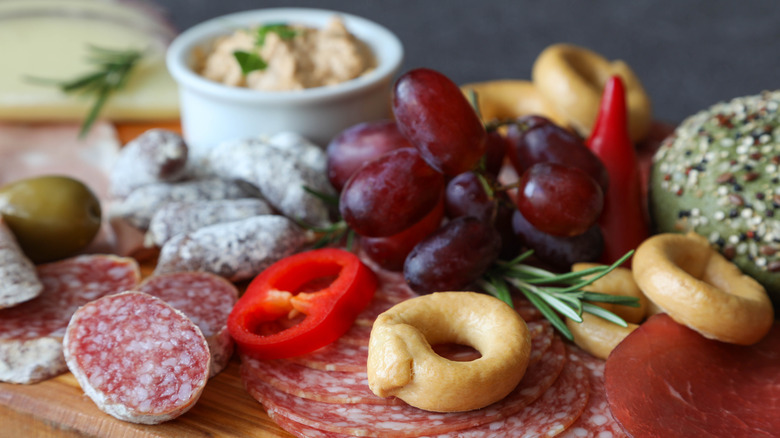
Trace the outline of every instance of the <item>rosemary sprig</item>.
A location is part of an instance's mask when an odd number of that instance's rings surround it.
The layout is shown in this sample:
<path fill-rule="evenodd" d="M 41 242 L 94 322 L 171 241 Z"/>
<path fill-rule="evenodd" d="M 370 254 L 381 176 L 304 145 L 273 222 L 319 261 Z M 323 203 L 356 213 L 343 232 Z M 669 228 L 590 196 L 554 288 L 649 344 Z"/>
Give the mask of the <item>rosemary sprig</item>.
<path fill-rule="evenodd" d="M 567 338 L 571 340 L 573 336 L 559 314 L 576 322 L 582 322 L 582 313 L 586 312 L 600 317 L 625 328 L 627 323 L 621 318 L 613 313 L 593 304 L 595 302 L 604 302 L 635 307 L 639 307 L 639 300 L 633 297 L 611 295 L 586 291 L 581 289 L 604 276 L 626 261 L 633 254 L 632 250 L 610 266 L 600 266 L 580 271 L 560 274 L 553 273 L 543 269 L 521 263 L 533 254 L 531 250 L 508 262 L 499 261 L 485 274 L 480 284 L 486 292 L 512 305 L 509 285 L 514 286 Z"/>
<path fill-rule="evenodd" d="M 80 129 L 79 137 L 84 137 L 90 130 L 112 93 L 123 88 L 126 84 L 131 73 L 145 53 L 138 50 L 117 50 L 89 45 L 87 62 L 94 67 L 94 71 L 70 80 L 61 80 L 32 77 L 27 78 L 30 82 L 46 85 L 53 85 L 59 87 L 61 91 L 67 94 L 94 95 L 95 100 Z"/>

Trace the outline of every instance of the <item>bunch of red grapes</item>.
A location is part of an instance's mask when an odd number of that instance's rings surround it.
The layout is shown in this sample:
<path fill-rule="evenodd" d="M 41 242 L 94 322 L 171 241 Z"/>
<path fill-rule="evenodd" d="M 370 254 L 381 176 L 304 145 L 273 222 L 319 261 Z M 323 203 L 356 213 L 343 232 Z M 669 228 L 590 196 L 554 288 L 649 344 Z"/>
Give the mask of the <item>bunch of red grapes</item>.
<path fill-rule="evenodd" d="M 510 260 L 524 248 L 533 249 L 536 258 L 549 267 L 568 269 L 574 262 L 595 260 L 601 255 L 603 240 L 597 221 L 603 206 L 603 194 L 608 184 L 607 172 L 601 162 L 585 145 L 581 138 L 540 116 L 528 116 L 511 121 L 504 136 L 496 130 L 487 130 L 458 86 L 441 73 L 428 69 L 415 69 L 401 76 L 394 86 L 393 109 L 395 120 L 365 123 L 349 128 L 332 140 L 327 149 L 329 180 L 340 193 L 339 210 L 346 224 L 359 235 L 361 248 L 378 264 L 389 270 L 403 270 L 406 281 L 418 292 L 462 290 L 471 286 L 499 258 Z M 515 183 L 501 186 L 498 181 L 505 159 L 514 171 Z"/>

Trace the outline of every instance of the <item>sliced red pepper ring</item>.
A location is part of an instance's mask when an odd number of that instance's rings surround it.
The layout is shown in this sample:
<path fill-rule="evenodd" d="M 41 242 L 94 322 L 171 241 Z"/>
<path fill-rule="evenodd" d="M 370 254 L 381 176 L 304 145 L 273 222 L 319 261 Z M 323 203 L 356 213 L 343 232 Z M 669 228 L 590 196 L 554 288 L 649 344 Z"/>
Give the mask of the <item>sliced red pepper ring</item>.
<path fill-rule="evenodd" d="M 341 249 L 327 248 L 300 253 L 278 261 L 253 279 L 229 316 L 228 328 L 241 353 L 260 359 L 275 359 L 297 356 L 310 352 L 334 342 L 350 328 L 358 315 L 371 301 L 377 286 L 376 275 L 352 253 Z M 305 315 L 302 321 L 286 329 L 270 334 L 260 333 L 263 324 L 289 317 L 298 313 Z"/>

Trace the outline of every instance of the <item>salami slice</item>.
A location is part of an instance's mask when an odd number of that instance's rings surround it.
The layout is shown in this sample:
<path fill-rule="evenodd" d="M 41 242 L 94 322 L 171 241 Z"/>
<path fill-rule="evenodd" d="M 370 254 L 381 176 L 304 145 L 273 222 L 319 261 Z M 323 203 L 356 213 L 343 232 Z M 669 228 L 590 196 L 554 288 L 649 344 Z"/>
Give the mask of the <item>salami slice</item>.
<path fill-rule="evenodd" d="M 486 437 L 497 438 L 501 437 L 522 438 L 549 437 L 555 436 L 566 430 L 583 412 L 588 402 L 589 390 L 587 371 L 583 364 L 576 362 L 567 362 L 555 384 L 546 391 L 543 396 L 524 409 L 509 417 L 471 429 L 457 431 L 458 438 L 481 438 Z M 444 434 L 435 438 L 448 438 L 451 434 Z"/>
<path fill-rule="evenodd" d="M 44 288 L 40 296 L 34 299 L 10 308 L 0 310 L 0 380 L 15 383 L 32 383 L 52 377 L 67 371 L 62 350 L 62 339 L 71 316 L 81 306 L 95 299 L 134 288 L 138 283 L 140 277 L 139 268 L 134 259 L 102 255 L 85 255 L 39 266 L 36 270 Z"/>
<path fill-rule="evenodd" d="M 483 409 L 456 413 L 435 413 L 420 410 L 407 405 L 343 404 L 333 404 L 314 401 L 294 396 L 278 390 L 248 371 L 246 366 L 242 366 L 242 378 L 249 393 L 264 405 L 268 411 L 274 411 L 294 422 L 319 430 L 363 436 L 404 437 L 441 434 L 479 426 L 516 414 L 539 398 L 557 379 L 565 363 L 565 347 L 557 337 L 549 352 L 539 361 L 530 365 L 524 378 L 511 394 L 502 400 Z"/>
<path fill-rule="evenodd" d="M 287 360 L 258 361 L 249 357 L 242 356 L 242 362 L 243 372 L 267 383 L 277 390 L 299 397 L 322 402 L 342 404 L 355 403 L 375 404 L 386 405 L 403 403 L 394 398 L 382 398 L 377 396 L 369 389 L 366 371 L 358 372 L 317 370 L 293 363 Z"/>
<path fill-rule="evenodd" d="M 777 436 L 780 426 L 778 411 L 780 404 L 780 324 L 776 322 L 767 335 L 758 343 L 751 346 L 739 346 L 707 339 L 696 332 L 675 322 L 667 314 L 658 314 L 650 318 L 621 342 L 612 352 L 607 361 L 605 371 L 606 392 L 612 413 L 629 435 L 646 437 L 737 436 L 764 437 Z"/>
<path fill-rule="evenodd" d="M 368 355 L 368 345 L 358 345 L 345 342 L 340 339 L 333 343 L 308 354 L 294 357 L 287 359 L 290 362 L 310 368 L 327 371 L 366 372 Z"/>
<path fill-rule="evenodd" d="M 211 363 L 210 378 L 222 371 L 232 356 L 234 345 L 227 328 L 227 319 L 238 298 L 238 290 L 234 285 L 221 277 L 206 272 L 181 272 L 151 276 L 141 283 L 137 290 L 160 298 L 189 317 L 199 328 L 207 340 L 211 356 Z"/>
<path fill-rule="evenodd" d="M 185 315 L 160 299 L 141 292 L 132 291 L 101 298 L 85 305 L 74 314 L 68 326 L 63 342 L 65 359 L 69 368 L 85 392 L 102 411 L 124 421 L 145 424 L 157 424 L 177 417 L 187 411 L 196 403 L 208 379 L 210 356 L 206 340 L 196 325 Z"/>
<path fill-rule="evenodd" d="M 577 421 L 560 436 L 564 438 L 621 438 L 627 436 L 615 419 L 610 411 L 604 386 L 604 375 L 605 361 L 595 357 L 572 345 L 567 344 L 568 358 L 570 362 L 581 363 L 587 370 L 590 383 L 590 397 L 584 411 Z"/>
<path fill-rule="evenodd" d="M 296 437 L 315 438 L 348 438 L 353 436 L 335 432 L 325 431 L 307 426 L 296 422 L 288 418 L 274 410 L 268 410 L 267 412 L 269 416 L 278 426 L 296 436 Z"/>
<path fill-rule="evenodd" d="M 38 277 L 34 264 L 26 257 L 12 232 L 4 222 L 0 214 L 0 309 L 13 306 L 37 297 L 43 290 L 43 286 Z"/>

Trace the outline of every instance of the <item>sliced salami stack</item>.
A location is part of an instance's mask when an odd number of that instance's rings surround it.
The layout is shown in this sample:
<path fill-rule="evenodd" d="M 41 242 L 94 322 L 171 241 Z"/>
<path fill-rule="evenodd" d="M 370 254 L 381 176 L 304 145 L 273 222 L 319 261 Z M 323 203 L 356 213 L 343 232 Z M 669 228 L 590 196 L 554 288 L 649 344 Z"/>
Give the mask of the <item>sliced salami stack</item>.
<path fill-rule="evenodd" d="M 67 371 L 62 348 L 62 340 L 70 318 L 79 307 L 95 299 L 134 288 L 140 280 L 139 268 L 134 259 L 103 255 L 85 255 L 43 265 L 37 267 L 37 275 L 43 285 L 43 290 L 39 296 L 16 306 L 0 310 L 0 381 L 16 383 L 34 383 L 57 375 Z"/>
<path fill-rule="evenodd" d="M 242 356 L 241 377 L 248 392 L 263 405 L 271 418 L 284 429 L 299 437 L 335 437 L 358 436 L 393 437 L 491 437 L 554 436 L 564 432 L 575 424 L 587 433 L 568 436 L 597 436 L 599 431 L 609 430 L 596 416 L 604 405 L 606 398 L 603 393 L 603 362 L 581 356 L 561 340 L 547 321 L 538 319 L 522 300 L 518 301 L 520 311 L 529 316 L 528 326 L 532 337 L 531 360 L 523 380 L 506 398 L 479 410 L 454 413 L 435 413 L 414 408 L 395 398 L 381 398 L 373 394 L 368 387 L 366 367 L 370 326 L 380 309 L 414 296 L 406 287 L 400 275 L 378 271 L 380 283 L 373 303 L 360 316 L 351 330 L 336 342 L 310 354 L 289 359 L 264 361 Z M 479 357 L 479 352 L 437 345 L 437 353 L 453 360 L 472 360 Z M 606 420 L 615 425 L 607 411 Z"/>

